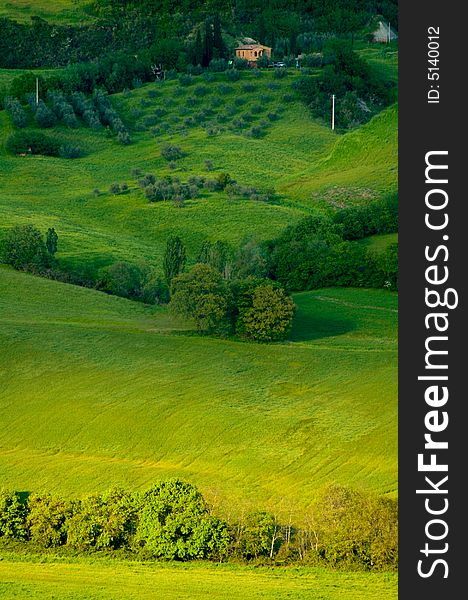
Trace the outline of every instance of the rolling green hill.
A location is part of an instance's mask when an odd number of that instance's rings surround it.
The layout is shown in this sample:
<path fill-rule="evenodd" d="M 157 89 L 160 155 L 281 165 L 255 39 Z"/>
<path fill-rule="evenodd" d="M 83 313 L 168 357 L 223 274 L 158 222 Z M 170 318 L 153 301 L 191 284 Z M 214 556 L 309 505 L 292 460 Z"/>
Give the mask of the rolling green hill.
<path fill-rule="evenodd" d="M 48 490 L 72 495 L 104 489 L 115 483 L 137 489 L 166 476 L 179 476 L 198 484 L 207 497 L 223 510 L 239 511 L 243 507 L 260 506 L 301 519 L 319 488 L 331 481 L 369 488 L 385 494 L 395 494 L 397 482 L 396 389 L 396 295 L 380 290 L 324 289 L 295 295 L 298 311 L 289 342 L 263 345 L 194 336 L 188 324 L 174 321 L 164 308 L 150 307 L 93 291 L 47 280 L 1 268 L 0 273 L 2 372 L 1 406 L 3 426 L 0 433 L 0 469 L 4 484 L 19 490 Z"/>
<path fill-rule="evenodd" d="M 283 228 L 323 205 L 342 206 L 375 198 L 396 188 L 396 107 L 386 110 L 361 129 L 339 136 L 312 119 L 306 107 L 291 95 L 291 83 L 296 73 L 277 82 L 269 72 L 257 80 L 249 73 L 236 83 L 205 82 L 198 76 L 192 86 L 182 86 L 176 81 L 147 85 L 114 98 L 114 103 L 132 130 L 133 144 L 124 147 L 101 132 L 94 132 L 83 126 L 76 130 L 68 130 L 62 126 L 54 129 L 54 135 L 81 146 L 87 154 L 82 158 L 74 160 L 42 157 L 15 157 L 8 155 L 4 145 L 13 128 L 5 111 L 0 111 L 0 170 L 5 175 L 0 182 L 0 206 L 3 228 L 19 223 L 33 223 L 43 229 L 53 225 L 60 235 L 59 260 L 75 265 L 85 264 L 93 270 L 114 260 L 147 261 L 159 268 L 166 239 L 171 234 L 179 234 L 187 245 L 190 259 L 194 257 L 204 239 L 223 239 L 235 245 L 247 235 L 252 234 L 261 239 L 273 237 Z M 241 184 L 254 186 L 260 190 L 275 187 L 280 200 L 270 203 L 229 197 L 223 192 L 215 192 L 187 202 L 185 208 L 176 208 L 171 202 L 149 203 L 131 173 L 135 169 L 159 175 L 174 175 L 186 180 L 191 174 L 212 177 L 226 171 Z M 235 119 L 246 114 L 252 117 L 251 126 L 265 119 L 268 112 L 279 118 L 269 124 L 263 137 L 256 139 L 230 129 Z M 161 145 L 168 141 L 181 147 L 186 154 L 172 171 L 160 154 Z M 202 107 L 217 104 L 204 126 L 185 124 L 188 118 L 198 118 Z M 112 195 L 108 189 L 113 182 L 128 183 L 129 193 Z M 203 87 L 207 96 L 200 100 L 193 90 Z M 205 160 L 212 160 L 215 171 L 207 174 Z M 207 133 L 210 126 L 218 127 L 214 136 Z M 157 126 L 145 126 L 149 119 Z"/>

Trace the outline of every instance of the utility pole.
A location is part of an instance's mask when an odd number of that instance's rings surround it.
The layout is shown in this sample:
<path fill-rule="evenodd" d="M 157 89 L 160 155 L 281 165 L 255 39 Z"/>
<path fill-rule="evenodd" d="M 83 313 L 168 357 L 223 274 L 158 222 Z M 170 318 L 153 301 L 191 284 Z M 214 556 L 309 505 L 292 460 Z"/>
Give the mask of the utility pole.
<path fill-rule="evenodd" d="M 390 22 L 388 22 L 388 43 L 390 43 L 391 39 L 391 31 Z"/>
<path fill-rule="evenodd" d="M 335 96 L 333 93 L 332 98 L 332 106 L 331 125 L 331 129 L 334 130 L 335 128 Z"/>
<path fill-rule="evenodd" d="M 36 106 L 38 105 L 39 101 L 39 80 L 36 76 Z"/>

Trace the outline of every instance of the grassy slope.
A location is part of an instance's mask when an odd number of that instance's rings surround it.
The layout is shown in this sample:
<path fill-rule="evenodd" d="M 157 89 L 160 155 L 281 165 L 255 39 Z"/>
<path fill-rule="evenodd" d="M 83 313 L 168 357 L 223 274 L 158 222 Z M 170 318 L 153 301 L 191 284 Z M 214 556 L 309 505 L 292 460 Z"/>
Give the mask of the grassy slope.
<path fill-rule="evenodd" d="M 52 23 L 69 24 L 73 24 L 81 22 L 90 18 L 84 9 L 89 2 L 80 0 L 0 0 L 0 17 L 6 17 L 14 19 L 18 21 L 28 21 L 33 16 L 38 16 Z"/>
<path fill-rule="evenodd" d="M 176 96 L 176 90 L 182 87 L 175 81 L 147 85 L 126 95 L 117 95 L 115 102 L 130 123 L 141 122 L 159 107 L 168 111 L 159 121 L 170 126 L 169 132 L 153 136 L 150 130 L 132 133 L 134 144 L 124 147 L 84 127 L 74 132 L 58 127 L 55 134 L 86 147 L 87 157 L 73 161 L 40 157 L 17 158 L 7 155 L 3 144 L 12 130 L 8 115 L 0 111 L 0 170 L 5 174 L 0 183 L 0 209 L 3 215 L 2 227 L 17 223 L 34 222 L 43 229 L 55 225 L 60 237 L 59 259 L 73 263 L 89 263 L 94 268 L 117 259 L 138 260 L 143 258 L 159 266 L 166 238 L 172 233 L 180 234 L 188 246 L 190 256 L 194 258 L 203 239 L 224 239 L 236 245 L 245 235 L 253 233 L 260 238 L 272 237 L 288 224 L 296 221 L 330 194 L 335 195 L 346 187 L 346 197 L 374 197 L 396 187 L 396 109 L 389 109 L 364 128 L 340 137 L 312 119 L 304 106 L 298 101 L 283 103 L 282 96 L 289 91 L 293 75 L 281 81 L 272 81 L 272 73 L 266 73 L 262 79 L 253 81 L 255 92 L 247 93 L 242 90 L 243 81 L 231 85 L 231 90 L 215 113 L 224 112 L 233 107 L 239 114 L 248 112 L 262 95 L 270 98 L 265 104 L 265 112 L 283 110 L 264 138 L 256 139 L 226 131 L 210 138 L 201 127 L 185 128 L 180 109 L 186 106 L 186 97 L 193 94 L 194 85 L 180 90 L 181 96 Z M 191 175 L 207 175 L 203 161 L 211 158 L 216 168 L 214 174 L 227 170 L 240 183 L 263 189 L 273 186 L 281 193 L 281 202 L 275 205 L 241 199 L 229 200 L 224 193 L 216 193 L 187 203 L 185 208 L 179 209 L 167 202 L 149 204 L 131 174 L 133 168 L 165 175 L 172 173 L 159 153 L 161 145 L 165 140 L 179 144 L 186 153 L 174 173 L 184 180 Z M 206 84 L 209 91 L 207 98 L 188 111 L 188 116 L 195 114 L 217 94 L 219 82 Z M 114 197 L 107 190 L 113 181 L 130 183 L 130 193 Z M 105 192 L 98 196 L 92 195 L 95 188 Z M 148 94 L 154 90 L 158 98 L 149 99 Z M 280 87 L 272 90 L 268 87 L 271 83 Z M 141 116 L 135 119 L 135 110 L 140 110 Z M 236 109 L 235 100 L 242 99 Z M 141 108 L 142 102 L 150 105 Z"/>
<path fill-rule="evenodd" d="M 48 600 L 59 597 L 63 600 L 108 600 L 113 597 L 122 600 L 153 600 L 157 589 L 157 597 L 169 600 L 199 600 L 209 598 L 220 600 L 255 600 L 300 598 L 304 600 L 383 600 L 390 600 L 397 597 L 397 574 L 332 572 L 314 568 L 292 568 L 278 569 L 241 567 L 229 565 L 214 565 L 205 563 L 189 564 L 166 564 L 116 563 L 108 560 L 44 562 L 44 558 L 37 558 L 37 562 L 21 562 L 15 557 L 8 557 L 0 561 L 0 598 L 24 598 Z"/>
<path fill-rule="evenodd" d="M 5 382 L 1 391 L 2 429 L 0 433 L 0 463 L 3 482 L 19 490 L 47 489 L 72 494 L 106 488 L 112 483 L 142 488 L 161 477 L 180 476 L 198 483 L 209 497 L 229 509 L 226 498 L 235 503 L 236 510 L 249 505 L 265 506 L 285 515 L 291 510 L 299 520 L 319 487 L 331 481 L 371 488 L 383 493 L 396 492 L 396 295 L 378 290 L 319 290 L 294 296 L 299 308 L 290 342 L 272 345 L 258 345 L 191 336 L 185 324 L 173 322 L 164 309 L 149 307 L 85 289 L 40 279 L 3 268 L 1 273 L 1 368 Z"/>

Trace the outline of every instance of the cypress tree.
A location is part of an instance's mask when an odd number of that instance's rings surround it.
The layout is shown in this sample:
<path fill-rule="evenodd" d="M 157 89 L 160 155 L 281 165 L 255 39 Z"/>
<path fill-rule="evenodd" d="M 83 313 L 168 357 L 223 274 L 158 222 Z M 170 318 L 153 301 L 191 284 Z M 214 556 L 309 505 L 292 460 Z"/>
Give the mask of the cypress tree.
<path fill-rule="evenodd" d="M 186 252 L 184 244 L 178 236 L 170 236 L 167 241 L 163 262 L 163 267 L 165 279 L 169 287 L 170 286 L 172 279 L 182 271 L 185 265 L 186 259 Z"/>

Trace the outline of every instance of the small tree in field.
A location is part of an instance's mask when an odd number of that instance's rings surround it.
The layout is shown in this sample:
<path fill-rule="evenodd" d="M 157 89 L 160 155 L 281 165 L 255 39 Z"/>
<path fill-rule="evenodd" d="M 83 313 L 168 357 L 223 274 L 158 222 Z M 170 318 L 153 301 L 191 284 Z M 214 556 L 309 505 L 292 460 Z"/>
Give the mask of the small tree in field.
<path fill-rule="evenodd" d="M 58 246 L 58 236 L 54 228 L 49 228 L 46 235 L 46 246 L 48 251 L 52 256 L 56 254 Z"/>
<path fill-rule="evenodd" d="M 175 277 L 183 270 L 186 262 L 186 252 L 185 247 L 181 239 L 176 236 L 170 236 L 167 241 L 163 262 L 163 267 L 165 279 L 168 285 L 170 286 L 173 279 Z"/>
<path fill-rule="evenodd" d="M 290 329 L 295 310 L 295 305 L 291 298 L 281 289 L 269 284 L 265 284 L 257 287 L 253 294 L 252 301 L 252 305 L 244 311 L 240 313 L 238 323 L 238 330 L 242 332 L 245 336 L 251 339 L 262 342 L 278 341 L 285 338 Z"/>
<path fill-rule="evenodd" d="M 51 257 L 48 252 L 41 232 L 35 227 L 31 225 L 26 225 L 22 226 L 15 226 L 8 231 L 3 243 L 3 261 L 17 269 L 40 269 L 49 266 Z"/>
<path fill-rule="evenodd" d="M 195 321 L 199 333 L 222 332 L 228 328 L 228 309 L 229 305 L 228 296 L 228 289 L 225 281 L 217 270 L 205 264 L 197 264 L 187 273 L 181 274 L 173 280 L 172 289 L 171 308 L 177 314 Z"/>

